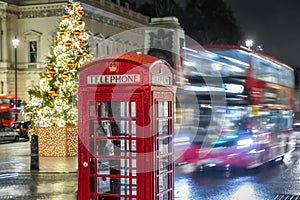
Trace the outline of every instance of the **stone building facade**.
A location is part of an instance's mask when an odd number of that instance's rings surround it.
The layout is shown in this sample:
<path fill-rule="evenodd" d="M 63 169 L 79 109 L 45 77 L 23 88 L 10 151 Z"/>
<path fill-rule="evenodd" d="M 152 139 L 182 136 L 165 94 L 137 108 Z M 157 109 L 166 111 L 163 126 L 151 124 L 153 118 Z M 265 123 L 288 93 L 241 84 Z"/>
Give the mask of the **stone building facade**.
<path fill-rule="evenodd" d="M 0 1 L 0 94 L 15 93 L 15 62 L 17 66 L 17 94 L 23 100 L 28 101 L 29 97 L 27 91 L 32 87 L 39 84 L 39 75 L 43 70 L 43 61 L 49 53 L 55 34 L 58 29 L 59 22 L 63 19 L 64 7 L 66 0 L 12 0 Z M 113 53 L 142 49 L 144 44 L 144 33 L 138 29 L 144 27 L 149 26 L 149 18 L 138 13 L 130 9 L 127 3 L 123 3 L 117 0 L 113 2 L 108 0 L 80 0 L 81 5 L 84 9 L 85 13 L 84 18 L 85 26 L 90 36 L 89 44 L 91 53 L 96 57 Z M 12 41 L 16 36 L 20 41 L 15 52 Z M 130 37 L 127 37 L 126 31 L 130 31 Z M 14 58 L 17 54 L 17 59 Z"/>

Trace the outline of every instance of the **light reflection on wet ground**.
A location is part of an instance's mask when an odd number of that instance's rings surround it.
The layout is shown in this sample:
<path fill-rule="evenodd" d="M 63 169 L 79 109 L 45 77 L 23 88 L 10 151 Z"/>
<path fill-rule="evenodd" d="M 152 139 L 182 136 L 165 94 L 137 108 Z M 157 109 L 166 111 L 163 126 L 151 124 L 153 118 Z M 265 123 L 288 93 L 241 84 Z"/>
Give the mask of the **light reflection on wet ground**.
<path fill-rule="evenodd" d="M 225 171 L 213 169 L 208 169 L 202 172 L 195 166 L 190 164 L 182 166 L 176 167 L 175 185 L 175 199 L 178 200 L 184 199 L 199 200 L 256 200 L 273 200 L 278 194 L 291 195 L 300 195 L 300 163 L 299 158 L 300 151 L 297 149 L 296 151 L 289 155 L 282 161 L 267 164 L 259 168 L 253 170 L 233 169 L 229 171 Z"/>
<path fill-rule="evenodd" d="M 293 195 L 300 195 L 300 151 L 297 150 L 285 158 L 283 162 L 266 165 L 256 170 L 248 170 L 234 169 L 230 172 L 215 170 L 209 170 L 202 172 L 194 165 L 186 165 L 176 167 L 175 176 L 175 200 L 184 200 L 273 200 L 278 194 Z M 78 164 L 76 158 L 67 159 L 67 160 L 46 158 L 41 166 L 45 170 L 48 165 L 48 169 L 56 165 L 61 166 L 51 172 L 44 171 L 31 173 L 28 167 L 29 156 L 27 151 L 22 149 L 28 145 L 19 143 L 20 147 L 13 144 L 4 146 L 0 144 L 0 150 L 7 151 L 9 146 L 13 149 L 17 149 L 17 156 L 9 157 L 6 151 L 5 155 L 0 157 L 0 199 L 29 200 L 43 199 L 52 200 L 77 200 L 76 194 L 78 178 L 73 166 Z M 66 166 L 74 172 L 63 172 Z M 60 160 L 66 165 L 57 165 Z"/>
<path fill-rule="evenodd" d="M 65 157 L 61 158 L 47 157 L 39 157 L 39 166 L 40 170 L 36 171 L 30 171 L 30 143 L 27 141 L 21 141 L 17 143 L 4 143 L 0 144 L 0 199 L 27 200 L 36 200 L 40 199 L 51 200 L 74 200 L 78 198 L 76 197 L 78 177 L 77 176 L 77 157 Z"/>
<path fill-rule="evenodd" d="M 61 174 L 36 174 L 32 175 L 27 173 L 22 175 L 22 173 L 15 177 L 8 177 L 0 181 L 0 199 L 25 199 L 23 200 L 39 199 L 56 200 L 61 199 L 66 200 L 77 199 L 76 195 L 77 187 L 77 173 Z"/>

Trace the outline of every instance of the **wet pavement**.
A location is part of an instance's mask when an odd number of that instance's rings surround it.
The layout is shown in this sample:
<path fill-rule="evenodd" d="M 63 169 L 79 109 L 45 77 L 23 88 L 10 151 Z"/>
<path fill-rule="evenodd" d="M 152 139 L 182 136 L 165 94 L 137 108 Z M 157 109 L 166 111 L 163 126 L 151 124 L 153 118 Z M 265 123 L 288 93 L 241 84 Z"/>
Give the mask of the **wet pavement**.
<path fill-rule="evenodd" d="M 287 154 L 283 160 L 279 160 L 276 162 L 271 162 L 254 169 L 231 168 L 229 171 L 225 170 L 210 168 L 202 171 L 194 165 L 190 164 L 176 167 L 175 176 L 175 200 L 245 200 L 300 200 L 300 149 L 297 149 L 293 152 Z"/>
<path fill-rule="evenodd" d="M 0 199 L 6 199 L 35 200 L 39 199 L 52 200 L 68 200 L 77 199 L 76 193 L 77 191 L 77 174 L 56 174 L 58 173 L 50 174 L 36 173 L 32 174 L 28 173 L 13 173 L 5 175 L 7 177 L 1 177 L 0 190 Z"/>
<path fill-rule="evenodd" d="M 23 141 L 16 143 L 5 143 L 0 144 L 0 200 L 4 199 L 23 200 L 77 200 L 77 185 L 78 181 L 77 172 L 77 157 L 39 157 L 39 170 L 30 170 L 31 166 L 30 145 L 29 141 Z"/>
<path fill-rule="evenodd" d="M 204 173 L 196 169 L 194 165 L 185 165 L 176 167 L 175 175 L 175 200 L 238 200 L 264 200 L 287 199 L 300 199 L 300 150 L 298 149 L 281 162 L 275 164 L 265 166 L 256 171 L 232 171 L 229 175 L 226 173 L 213 171 Z M 0 200 L 10 199 L 17 200 L 77 200 L 78 176 L 77 157 L 39 157 L 39 170 L 30 170 L 30 164 L 31 160 L 29 144 L 28 140 L 15 143 L 0 143 Z"/>

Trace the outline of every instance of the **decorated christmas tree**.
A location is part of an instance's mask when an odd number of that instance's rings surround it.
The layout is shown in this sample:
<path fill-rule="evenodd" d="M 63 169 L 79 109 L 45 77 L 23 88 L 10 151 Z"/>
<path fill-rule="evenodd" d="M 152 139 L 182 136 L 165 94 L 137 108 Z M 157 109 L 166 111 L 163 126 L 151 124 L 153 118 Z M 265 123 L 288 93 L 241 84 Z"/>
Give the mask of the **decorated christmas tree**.
<path fill-rule="evenodd" d="M 78 77 L 78 68 L 88 61 L 92 60 L 92 56 L 89 52 L 88 47 L 88 35 L 85 29 L 85 24 L 82 18 L 84 14 L 84 11 L 80 4 L 80 3 L 70 0 L 65 4 L 63 20 L 60 23 L 54 42 L 44 64 L 44 70 L 41 76 L 39 85 L 29 90 L 30 99 L 24 108 L 24 114 L 31 118 L 32 126 L 34 127 L 39 126 L 44 127 L 53 126 L 57 126 L 61 127 L 71 125 L 77 125 L 77 99 Z"/>

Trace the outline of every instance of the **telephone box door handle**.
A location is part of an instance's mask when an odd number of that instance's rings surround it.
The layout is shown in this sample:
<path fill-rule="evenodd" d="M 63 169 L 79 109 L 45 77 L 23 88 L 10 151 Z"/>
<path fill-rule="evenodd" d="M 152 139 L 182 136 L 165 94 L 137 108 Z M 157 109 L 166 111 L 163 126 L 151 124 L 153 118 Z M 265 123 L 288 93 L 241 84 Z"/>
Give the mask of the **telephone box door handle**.
<path fill-rule="evenodd" d="M 88 162 L 83 162 L 83 167 L 88 167 Z"/>

